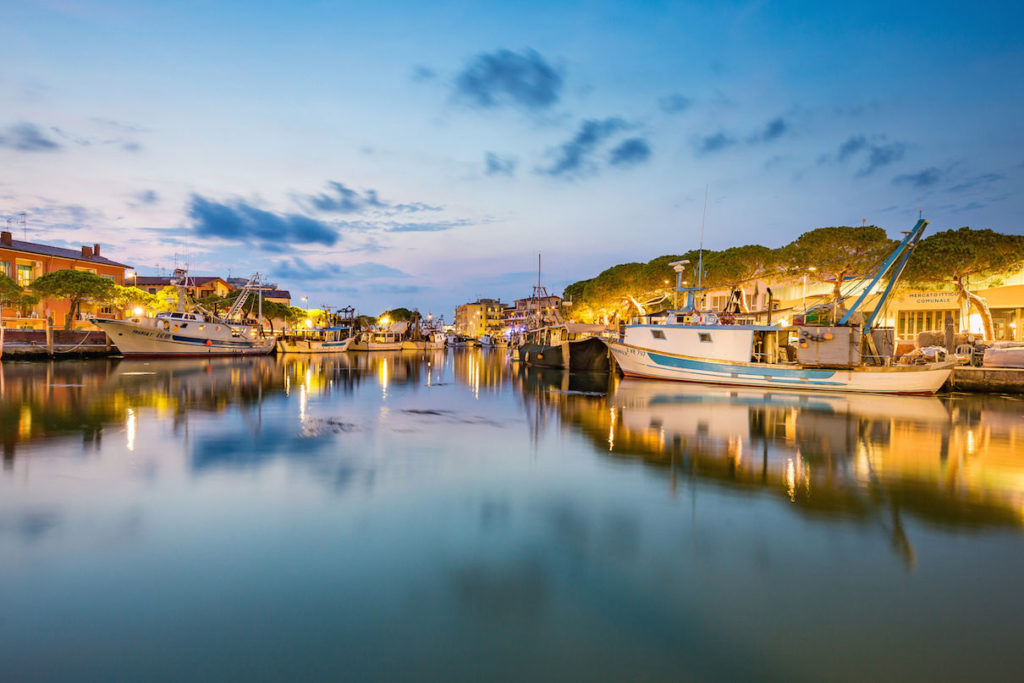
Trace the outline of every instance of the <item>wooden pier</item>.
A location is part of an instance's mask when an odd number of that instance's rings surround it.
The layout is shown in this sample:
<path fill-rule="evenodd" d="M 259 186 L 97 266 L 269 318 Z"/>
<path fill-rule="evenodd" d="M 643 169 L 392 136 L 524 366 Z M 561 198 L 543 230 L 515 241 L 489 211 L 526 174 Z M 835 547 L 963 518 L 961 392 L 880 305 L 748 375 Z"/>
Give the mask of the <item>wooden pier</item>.
<path fill-rule="evenodd" d="M 1024 393 L 1024 369 L 1014 368 L 982 368 L 967 366 L 961 366 L 954 369 L 950 379 L 944 389 L 952 391 L 988 393 Z"/>

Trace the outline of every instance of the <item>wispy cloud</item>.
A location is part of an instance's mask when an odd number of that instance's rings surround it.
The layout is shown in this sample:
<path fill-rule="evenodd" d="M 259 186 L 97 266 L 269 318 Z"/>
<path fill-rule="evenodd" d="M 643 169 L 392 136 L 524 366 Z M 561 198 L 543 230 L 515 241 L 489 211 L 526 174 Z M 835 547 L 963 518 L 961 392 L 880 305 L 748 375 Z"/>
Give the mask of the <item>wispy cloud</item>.
<path fill-rule="evenodd" d="M 922 170 L 916 173 L 904 174 L 894 177 L 892 183 L 898 185 L 905 184 L 918 189 L 925 189 L 935 185 L 943 178 L 943 173 L 938 167 L 931 167 Z"/>
<path fill-rule="evenodd" d="M 871 175 L 881 168 L 892 164 L 902 159 L 907 149 L 907 145 L 897 141 L 889 142 L 884 135 L 875 136 L 870 139 L 863 135 L 853 135 L 840 145 L 834 159 L 840 163 L 845 163 L 855 158 L 863 158 L 863 162 L 857 173 L 857 177 L 865 177 Z M 819 158 L 819 163 L 826 163 L 832 160 L 831 155 L 826 154 Z"/>
<path fill-rule="evenodd" d="M 407 273 L 393 267 L 374 262 L 365 262 L 349 265 L 330 263 L 309 264 L 306 260 L 298 257 L 292 257 L 274 263 L 270 272 L 276 277 L 283 279 L 301 281 L 317 280 L 332 281 L 346 280 L 351 281 L 374 280 L 388 278 L 404 278 L 409 277 Z"/>
<path fill-rule="evenodd" d="M 327 191 L 321 193 L 296 197 L 300 204 L 319 212 L 347 214 L 362 213 L 371 210 L 390 212 L 411 213 L 426 211 L 440 211 L 441 207 L 420 202 L 402 203 L 394 203 L 382 200 L 376 190 L 370 189 L 361 191 L 353 189 L 339 182 L 329 180 Z"/>
<path fill-rule="evenodd" d="M 395 222 L 385 222 L 380 224 L 384 229 L 385 232 L 397 233 L 418 232 L 438 232 L 471 225 L 473 222 L 466 220 L 452 220 L 448 221 L 397 223 Z"/>
<path fill-rule="evenodd" d="M 1005 179 L 1005 175 L 998 173 L 987 173 L 981 175 L 975 176 L 953 186 L 949 188 L 949 192 L 963 192 L 981 186 L 997 182 Z"/>
<path fill-rule="evenodd" d="M 661 111 L 670 114 L 675 114 L 684 112 L 690 108 L 694 103 L 693 99 L 680 94 L 672 94 L 659 98 L 658 106 Z"/>
<path fill-rule="evenodd" d="M 616 166 L 630 166 L 647 161 L 651 155 L 651 150 L 647 142 L 641 138 L 628 138 L 611 150 L 609 157 L 609 164 Z"/>
<path fill-rule="evenodd" d="M 42 151 L 54 151 L 61 148 L 60 144 L 48 138 L 36 125 L 26 122 L 21 122 L 9 126 L 4 130 L 0 132 L 0 146 L 19 151 L 35 152 Z"/>
<path fill-rule="evenodd" d="M 757 132 L 750 137 L 748 141 L 752 143 L 764 143 L 771 142 L 778 139 L 791 130 L 791 125 L 783 117 L 777 117 L 766 124 L 763 129 Z"/>
<path fill-rule="evenodd" d="M 695 144 L 696 152 L 701 155 L 711 154 L 725 149 L 736 144 L 736 140 L 723 131 L 719 131 L 715 133 L 698 139 Z"/>
<path fill-rule="evenodd" d="M 192 194 L 187 211 L 194 231 L 198 236 L 219 238 L 244 243 L 258 242 L 263 247 L 276 248 L 299 244 L 320 244 L 329 246 L 335 244 L 339 238 L 336 230 L 326 223 L 301 214 L 278 214 L 256 207 L 241 199 L 223 203 Z"/>
<path fill-rule="evenodd" d="M 601 120 L 587 120 L 582 123 L 577 133 L 568 141 L 548 153 L 555 158 L 549 167 L 540 169 L 541 173 L 552 176 L 575 176 L 594 169 L 590 158 L 602 143 L 616 133 L 627 129 L 627 123 L 621 118 L 614 117 Z"/>
<path fill-rule="evenodd" d="M 437 75 L 435 70 L 429 67 L 422 65 L 416 65 L 413 69 L 411 77 L 414 82 L 424 82 L 433 80 Z"/>
<path fill-rule="evenodd" d="M 160 200 L 159 194 L 155 190 L 147 189 L 131 194 L 131 200 L 128 204 L 132 207 L 156 205 Z"/>
<path fill-rule="evenodd" d="M 457 76 L 455 82 L 455 98 L 474 106 L 489 108 L 509 105 L 529 110 L 543 110 L 551 107 L 559 100 L 563 86 L 563 76 L 533 49 L 520 53 L 502 49 L 491 53 L 478 54 Z"/>
<path fill-rule="evenodd" d="M 499 175 L 510 176 L 514 175 L 518 161 L 513 157 L 504 157 L 492 152 L 486 152 L 485 157 L 485 167 L 484 171 L 485 175 L 492 176 Z"/>

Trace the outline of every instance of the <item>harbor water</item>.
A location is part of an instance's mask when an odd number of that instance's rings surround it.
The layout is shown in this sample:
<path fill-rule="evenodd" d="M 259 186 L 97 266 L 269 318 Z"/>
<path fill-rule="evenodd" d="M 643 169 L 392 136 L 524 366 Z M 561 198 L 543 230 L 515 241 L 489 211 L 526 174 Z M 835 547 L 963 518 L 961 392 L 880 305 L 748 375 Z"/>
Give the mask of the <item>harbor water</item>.
<path fill-rule="evenodd" d="M 731 389 L 520 368 L 499 351 L 463 350 L 222 359 L 72 361 L 0 364 L 0 676 L 4 681 L 109 680 L 948 680 L 1017 678 L 1024 667 L 1019 628 L 1024 612 L 1024 400 L 1010 396 L 881 397 Z"/>

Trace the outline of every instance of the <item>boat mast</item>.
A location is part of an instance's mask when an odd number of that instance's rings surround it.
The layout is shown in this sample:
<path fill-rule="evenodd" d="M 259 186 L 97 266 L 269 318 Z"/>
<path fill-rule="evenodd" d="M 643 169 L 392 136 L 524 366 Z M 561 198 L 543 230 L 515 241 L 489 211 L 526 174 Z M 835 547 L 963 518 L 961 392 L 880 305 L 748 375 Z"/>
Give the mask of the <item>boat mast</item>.
<path fill-rule="evenodd" d="M 703 266 L 702 264 L 703 248 L 703 243 L 705 228 L 707 202 L 709 185 L 706 185 L 706 188 L 703 208 L 701 230 L 699 248 L 698 270 L 697 277 L 697 286 L 699 290 L 702 286 Z"/>

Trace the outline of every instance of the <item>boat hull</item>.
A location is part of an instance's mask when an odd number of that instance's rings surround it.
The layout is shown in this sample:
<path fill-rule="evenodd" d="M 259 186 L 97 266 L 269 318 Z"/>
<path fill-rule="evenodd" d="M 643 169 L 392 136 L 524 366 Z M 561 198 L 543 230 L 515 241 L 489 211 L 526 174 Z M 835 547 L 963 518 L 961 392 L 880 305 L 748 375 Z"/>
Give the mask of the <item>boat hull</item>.
<path fill-rule="evenodd" d="M 242 338 L 219 338 L 211 336 L 201 336 L 175 331 L 165 331 L 125 321 L 93 319 L 92 323 L 103 330 L 122 354 L 127 357 L 228 356 L 255 355 L 267 355 L 274 349 L 277 337 L 270 337 L 250 339 Z"/>
<path fill-rule="evenodd" d="M 882 367 L 864 366 L 846 369 L 804 367 L 789 364 L 745 363 L 703 359 L 647 349 L 609 340 L 604 340 L 616 363 L 626 376 L 725 385 L 798 389 L 812 389 L 816 391 L 859 392 L 894 394 L 934 394 L 944 385 L 952 372 L 953 362 L 937 363 L 924 366 L 894 366 Z"/>
<path fill-rule="evenodd" d="M 331 353 L 342 353 L 347 351 L 352 343 L 352 337 L 347 339 L 338 341 L 308 340 L 310 339 L 279 339 L 277 348 L 280 353 L 312 353 L 316 354 Z"/>
<path fill-rule="evenodd" d="M 402 342 L 398 341 L 394 342 L 355 341 L 347 349 L 351 351 L 393 351 L 402 349 Z"/>
<path fill-rule="evenodd" d="M 519 349 L 519 358 L 528 365 L 552 368 L 565 368 L 575 372 L 608 372 L 610 368 L 609 354 L 604 342 L 600 339 L 591 337 L 586 339 L 566 342 L 558 345 L 545 346 L 534 344 L 524 344 Z"/>

